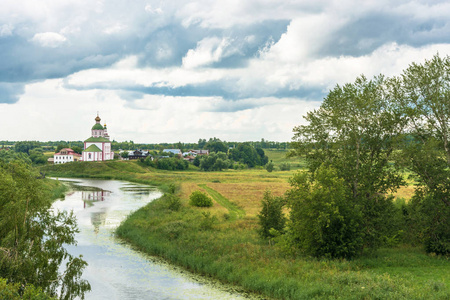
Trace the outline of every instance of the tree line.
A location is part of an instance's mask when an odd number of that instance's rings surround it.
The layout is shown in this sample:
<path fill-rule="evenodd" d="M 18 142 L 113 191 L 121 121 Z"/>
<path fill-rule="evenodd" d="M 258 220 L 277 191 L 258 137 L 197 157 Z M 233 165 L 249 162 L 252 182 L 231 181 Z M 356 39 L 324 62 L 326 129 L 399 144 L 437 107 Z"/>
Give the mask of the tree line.
<path fill-rule="evenodd" d="M 263 208 L 259 215 L 262 236 L 280 241 L 287 249 L 318 257 L 341 258 L 352 258 L 366 251 L 401 242 L 423 245 L 428 253 L 450 255 L 450 57 L 436 56 L 422 64 L 412 63 L 400 76 L 390 78 L 380 75 L 370 80 L 363 76 L 358 77 L 355 82 L 336 87 L 330 91 L 319 108 L 305 115 L 307 125 L 295 126 L 291 155 L 305 157 L 309 171 L 297 174 L 290 180 L 291 188 L 283 197 L 276 197 L 266 194 L 263 201 Z M 393 197 L 399 187 L 406 184 L 406 179 L 416 186 L 415 193 L 409 202 Z M 285 217 L 281 212 L 283 206 L 289 207 L 289 216 Z"/>

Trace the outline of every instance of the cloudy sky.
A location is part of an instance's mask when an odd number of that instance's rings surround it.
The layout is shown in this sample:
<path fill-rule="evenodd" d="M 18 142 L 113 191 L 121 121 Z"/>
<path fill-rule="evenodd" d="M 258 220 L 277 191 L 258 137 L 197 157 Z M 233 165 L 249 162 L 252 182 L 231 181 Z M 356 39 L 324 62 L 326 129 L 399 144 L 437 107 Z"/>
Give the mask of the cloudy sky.
<path fill-rule="evenodd" d="M 228 141 L 265 140 L 290 141 L 293 126 L 301 124 L 306 112 L 318 107 L 326 93 L 337 84 L 353 82 L 360 73 L 370 77 L 381 73 L 389 76 L 398 75 L 413 61 L 420 63 L 438 53 L 442 56 L 450 54 L 450 1 L 412 1 L 372 0 L 366 1 L 292 0 L 163 1 L 139 0 L 2 0 L 0 7 L 0 140 L 83 140 L 88 137 L 98 111 L 112 138 L 118 141 L 131 140 L 144 143 L 173 142 L 196 142 L 200 138 L 216 137 Z"/>

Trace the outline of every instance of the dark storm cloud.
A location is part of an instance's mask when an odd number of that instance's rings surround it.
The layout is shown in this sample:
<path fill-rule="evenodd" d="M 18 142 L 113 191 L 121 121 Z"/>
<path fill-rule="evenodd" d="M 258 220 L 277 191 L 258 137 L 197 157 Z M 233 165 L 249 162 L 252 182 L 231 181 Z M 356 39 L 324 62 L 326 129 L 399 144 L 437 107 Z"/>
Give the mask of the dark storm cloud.
<path fill-rule="evenodd" d="M 65 8 L 60 11 L 52 11 L 48 18 L 54 18 L 47 23 L 47 18 L 26 18 L 10 26 L 4 27 L 10 21 L 0 19 L 0 81 L 2 85 L 0 103 L 14 103 L 23 91 L 23 84 L 51 78 L 64 78 L 82 70 L 107 68 L 130 55 L 138 57 L 138 68 L 168 68 L 182 66 L 184 58 L 190 50 L 195 50 L 203 40 L 210 38 L 227 41 L 222 57 L 192 65 L 216 69 L 226 69 L 247 68 L 249 60 L 258 57 L 261 49 L 272 42 L 276 44 L 287 29 L 292 19 L 320 15 L 325 16 L 323 20 L 346 20 L 344 25 L 336 24 L 336 31 L 314 45 L 302 45 L 314 49 L 313 58 L 306 56 L 305 61 L 319 58 L 347 56 L 354 57 L 368 55 L 383 45 L 393 43 L 418 47 L 434 43 L 450 43 L 450 25 L 447 17 L 437 17 L 433 13 L 420 15 L 420 8 L 410 14 L 399 9 L 395 2 L 392 9 L 385 9 L 382 4 L 377 8 L 350 15 L 327 8 L 336 4 L 318 1 L 313 4 L 309 1 L 284 4 L 270 3 L 263 5 L 257 1 L 249 1 L 242 4 L 253 11 L 214 6 L 212 12 L 205 8 L 206 3 L 197 3 L 198 11 L 189 11 L 190 6 L 183 3 L 162 3 L 152 6 L 144 2 L 137 1 L 132 4 L 118 0 L 103 2 L 85 2 L 91 9 L 85 9 L 83 5 L 73 5 L 70 10 Z M 200 84 L 189 84 L 179 87 L 119 87 L 114 84 L 105 83 L 97 88 L 131 91 L 136 90 L 137 94 L 124 94 L 124 100 L 135 99 L 140 93 L 177 96 L 215 96 L 230 100 L 258 97 L 287 97 L 321 99 L 324 94 L 322 85 L 292 89 L 288 83 L 275 86 L 257 86 L 263 81 L 255 79 L 256 85 L 239 85 L 240 78 L 225 75 L 223 80 L 210 80 L 206 78 Z M 37 39 L 35 35 L 51 32 L 61 37 L 57 44 L 46 44 L 44 40 Z M 195 15 L 194 21 L 185 22 L 191 15 Z M 432 5 L 423 6 L 423 10 L 432 9 Z M 219 9 L 229 9 L 224 15 Z M 295 56 L 296 48 L 288 53 Z M 353 5 L 344 1 L 341 5 Z M 81 89 L 95 88 L 89 85 Z M 81 87 L 65 85 L 77 89 Z M 227 25 L 219 27 L 218 23 Z M 329 23 L 331 29 L 335 24 Z M 415 1 L 412 6 L 419 5 Z M 245 18 L 247 22 L 238 19 Z"/>
<path fill-rule="evenodd" d="M 2 54 L 0 61 L 0 81 L 9 82 L 28 82 L 53 78 L 62 78 L 79 71 L 87 69 L 108 67 L 127 56 L 134 55 L 139 56 L 139 67 L 146 67 L 161 68 L 181 65 L 182 59 L 190 49 L 194 49 L 199 41 L 208 36 L 232 37 L 232 47 L 240 48 L 240 51 L 214 64 L 213 68 L 231 68 L 245 66 L 247 59 L 255 56 L 262 43 L 264 43 L 269 39 L 278 39 L 286 29 L 288 21 L 266 21 L 256 25 L 242 26 L 225 30 L 221 29 L 210 29 L 197 26 L 185 27 L 178 23 L 168 24 L 164 26 L 145 29 L 145 24 L 141 24 L 145 31 L 139 31 L 141 26 L 134 27 L 132 32 L 125 34 L 107 35 L 96 32 L 88 32 L 84 35 L 79 34 L 68 37 L 67 41 L 56 47 L 42 47 L 39 43 L 31 41 L 30 37 L 14 35 L 0 38 L 0 47 Z M 209 88 L 201 85 L 196 92 L 193 87 L 187 87 L 173 93 L 201 95 L 203 93 L 208 96 L 217 85 L 213 85 Z M 252 37 L 251 41 L 245 40 L 248 36 Z M 33 24 L 27 24 L 28 28 Z"/>
<path fill-rule="evenodd" d="M 18 101 L 19 97 L 19 95 L 23 93 L 24 89 L 24 84 L 20 83 L 16 83 L 0 82 L 0 103 L 14 103 Z"/>
<path fill-rule="evenodd" d="M 380 12 L 363 15 L 348 23 L 333 34 L 323 46 L 318 54 L 321 56 L 332 56 L 334 57 L 343 55 L 352 56 L 360 56 L 369 54 L 384 44 L 394 42 L 401 45 L 408 45 L 414 47 L 420 47 L 428 44 L 445 43 L 450 43 L 450 27 L 448 18 L 444 19 L 435 18 L 417 19 L 411 16 L 400 15 L 387 12 L 383 13 Z"/>

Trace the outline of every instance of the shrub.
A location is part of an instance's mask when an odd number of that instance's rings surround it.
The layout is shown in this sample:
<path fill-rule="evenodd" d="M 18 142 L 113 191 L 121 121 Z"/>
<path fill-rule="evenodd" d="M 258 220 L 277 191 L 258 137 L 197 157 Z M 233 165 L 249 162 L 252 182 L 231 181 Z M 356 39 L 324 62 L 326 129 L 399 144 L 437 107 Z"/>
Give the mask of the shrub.
<path fill-rule="evenodd" d="M 272 238 L 274 237 L 283 231 L 286 219 L 282 211 L 283 207 L 283 200 L 279 197 L 274 197 L 270 191 L 265 191 L 263 200 L 262 201 L 262 209 L 258 215 L 260 227 L 259 234 L 264 238 Z"/>
<path fill-rule="evenodd" d="M 274 169 L 274 165 L 272 161 L 268 162 L 270 163 L 267 163 L 265 167 L 268 172 L 272 172 Z"/>
<path fill-rule="evenodd" d="M 411 220 L 410 224 L 414 231 L 414 227 L 416 230 L 416 235 L 423 238 L 421 239 L 427 253 L 434 253 L 440 255 L 450 255 L 450 207 L 444 204 L 444 202 L 438 197 L 427 191 L 418 190 L 412 199 Z"/>
<path fill-rule="evenodd" d="M 182 205 L 181 201 L 179 197 L 173 194 L 165 194 L 165 195 L 167 206 L 168 209 L 174 211 L 179 211 Z"/>
<path fill-rule="evenodd" d="M 190 205 L 200 207 L 211 207 L 213 204 L 212 200 L 209 196 L 202 192 L 197 190 L 198 191 L 194 191 L 189 197 L 190 201 Z"/>
<path fill-rule="evenodd" d="M 211 218 L 211 213 L 207 212 L 203 212 L 202 214 L 203 216 L 199 224 L 199 229 L 203 231 L 212 229 L 214 224 L 215 223 L 217 222 L 217 218 L 216 216 L 212 216 Z"/>
<path fill-rule="evenodd" d="M 280 166 L 279 165 L 281 171 L 290 171 L 291 168 L 290 163 L 281 163 Z"/>
<path fill-rule="evenodd" d="M 292 189 L 287 192 L 288 203 L 291 210 L 290 217 L 290 234 L 297 248 L 307 255 L 330 258 L 351 258 L 359 254 L 363 246 L 362 218 L 359 208 L 349 197 L 344 180 L 338 177 L 334 169 L 322 166 L 314 173 L 314 180 L 309 179 L 307 173 L 297 173 L 291 180 Z"/>

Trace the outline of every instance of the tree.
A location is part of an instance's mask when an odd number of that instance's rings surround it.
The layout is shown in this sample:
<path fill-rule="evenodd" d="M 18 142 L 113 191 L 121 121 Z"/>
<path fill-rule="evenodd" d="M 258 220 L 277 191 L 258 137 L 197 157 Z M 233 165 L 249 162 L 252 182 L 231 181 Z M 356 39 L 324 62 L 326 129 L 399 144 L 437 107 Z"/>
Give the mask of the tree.
<path fill-rule="evenodd" d="M 287 202 L 290 209 L 290 220 L 289 235 L 297 247 L 305 254 L 317 257 L 338 258 L 351 258 L 359 254 L 363 244 L 364 234 L 361 229 L 362 223 L 361 205 L 356 204 L 350 192 L 343 179 L 338 176 L 335 169 L 323 165 L 316 170 L 313 177 L 306 173 L 297 173 L 290 181 L 292 188 L 287 193 Z"/>
<path fill-rule="evenodd" d="M 228 149 L 227 145 L 219 139 L 214 137 L 213 140 L 211 137 L 209 140 L 204 146 L 204 147 L 202 148 L 207 149 L 211 152 L 216 152 L 214 153 L 220 152 L 227 153 Z"/>
<path fill-rule="evenodd" d="M 404 143 L 405 165 L 416 174 L 419 186 L 413 200 L 414 212 L 420 216 L 422 226 L 418 233 L 424 237 L 425 246 L 428 252 L 435 252 L 441 254 L 450 254 L 450 56 L 443 58 L 436 55 L 430 60 L 426 60 L 424 64 L 412 63 L 396 81 L 402 82 L 402 97 L 398 97 L 403 112 L 409 122 L 409 132 L 410 140 Z"/>
<path fill-rule="evenodd" d="M 83 150 L 82 147 L 76 146 L 72 146 L 71 149 L 75 152 L 79 154 L 81 154 Z"/>
<path fill-rule="evenodd" d="M 243 143 L 239 143 L 237 147 L 229 150 L 229 158 L 237 162 L 242 162 L 240 163 L 246 164 L 250 167 L 260 166 L 264 166 L 268 162 L 268 158 L 265 154 L 263 149 L 254 147 L 248 142 Z"/>
<path fill-rule="evenodd" d="M 284 200 L 280 197 L 274 197 L 270 191 L 265 191 L 263 200 L 262 201 L 262 208 L 258 215 L 258 218 L 260 226 L 259 234 L 264 238 L 273 238 L 275 233 L 281 234 L 283 232 L 286 220 L 286 219 L 283 213 Z"/>
<path fill-rule="evenodd" d="M 270 161 L 270 162 L 266 164 L 266 169 L 268 172 L 272 172 L 274 169 L 274 165 L 272 161 Z"/>
<path fill-rule="evenodd" d="M 35 148 L 41 147 L 41 143 L 37 141 L 24 141 L 20 142 L 16 142 L 14 146 L 14 150 L 17 152 L 20 152 L 29 154 L 29 151 Z"/>
<path fill-rule="evenodd" d="M 77 230 L 75 216 L 66 212 L 49 212 L 51 202 L 38 173 L 33 170 L 29 165 L 19 161 L 13 161 L 8 163 L 0 162 L 0 277 L 6 278 L 8 282 L 26 285 L 30 284 L 40 288 L 49 295 L 54 296 L 60 294 L 61 299 L 72 299 L 76 297 L 84 297 L 84 293 L 90 290 L 90 286 L 87 281 L 80 279 L 83 270 L 87 264 L 81 257 L 75 257 L 69 254 L 63 246 L 75 244 L 74 235 Z M 60 266 L 62 261 L 67 263 L 64 271 Z"/>
<path fill-rule="evenodd" d="M 69 145 L 66 143 L 62 144 L 58 144 L 57 148 L 55 149 L 55 153 L 59 153 L 62 149 L 67 148 L 69 148 Z"/>
<path fill-rule="evenodd" d="M 207 143 L 206 139 L 199 139 L 198 142 L 198 149 L 203 149 L 203 148 L 206 144 Z"/>
<path fill-rule="evenodd" d="M 0 150 L 0 163 L 8 163 L 15 160 L 25 162 L 23 163 L 31 164 L 31 160 L 29 156 L 25 153 L 21 152 L 17 152 L 9 150 Z"/>
<path fill-rule="evenodd" d="M 220 171 L 224 169 L 228 168 L 231 166 L 231 162 L 227 158 L 226 154 L 222 152 L 217 152 L 219 153 L 212 153 L 208 155 L 203 155 L 200 159 L 200 169 L 206 171 Z"/>
<path fill-rule="evenodd" d="M 293 155 L 304 155 L 313 181 L 317 170 L 322 166 L 332 167 L 337 172 L 337 176 L 343 180 L 349 193 L 351 202 L 361 208 L 363 223 L 359 230 L 363 233 L 363 246 L 374 249 L 381 245 L 385 239 L 397 233 L 392 225 L 391 211 L 395 210 L 391 200 L 385 196 L 388 192 L 393 192 L 404 182 L 396 165 L 390 163 L 398 138 L 403 132 L 406 122 L 396 102 L 391 100 L 397 96 L 398 86 L 386 80 L 381 76 L 368 80 L 362 75 L 354 83 L 336 87 L 330 91 L 319 109 L 309 112 L 305 118 L 309 124 L 294 128 Z"/>
<path fill-rule="evenodd" d="M 29 155 L 32 162 L 37 165 L 40 164 L 45 164 L 47 163 L 47 159 L 44 154 L 42 148 L 35 148 L 30 150 L 29 151 Z"/>

